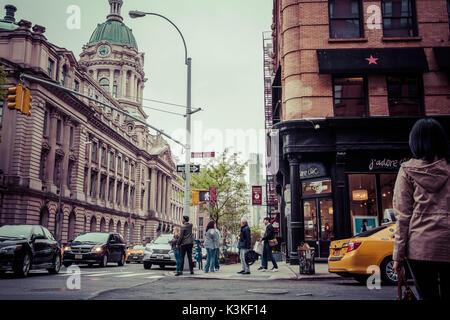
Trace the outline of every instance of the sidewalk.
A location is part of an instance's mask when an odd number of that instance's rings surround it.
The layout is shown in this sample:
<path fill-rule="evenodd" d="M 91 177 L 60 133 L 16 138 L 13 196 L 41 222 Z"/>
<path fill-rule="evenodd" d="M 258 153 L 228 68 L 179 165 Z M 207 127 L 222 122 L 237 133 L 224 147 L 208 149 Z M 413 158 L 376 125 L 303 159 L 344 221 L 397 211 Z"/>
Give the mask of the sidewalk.
<path fill-rule="evenodd" d="M 333 279 L 340 278 L 340 276 L 328 272 L 328 266 L 326 262 L 319 262 L 315 264 L 315 269 L 316 273 L 313 275 L 299 275 L 299 265 L 290 265 L 283 262 L 278 262 L 279 271 L 275 272 L 268 271 L 264 272 L 257 270 L 260 265 L 259 261 L 258 261 L 250 267 L 251 275 L 236 274 L 241 270 L 241 264 L 221 265 L 219 271 L 206 273 L 202 270 L 194 269 L 194 275 L 192 275 L 188 272 L 184 272 L 180 278 L 197 278 L 201 279 L 244 280 L 314 280 L 318 279 L 322 280 L 327 279 Z M 175 277 L 174 272 L 165 272 L 165 276 L 171 276 Z M 269 263 L 269 270 L 271 267 L 271 263 Z"/>

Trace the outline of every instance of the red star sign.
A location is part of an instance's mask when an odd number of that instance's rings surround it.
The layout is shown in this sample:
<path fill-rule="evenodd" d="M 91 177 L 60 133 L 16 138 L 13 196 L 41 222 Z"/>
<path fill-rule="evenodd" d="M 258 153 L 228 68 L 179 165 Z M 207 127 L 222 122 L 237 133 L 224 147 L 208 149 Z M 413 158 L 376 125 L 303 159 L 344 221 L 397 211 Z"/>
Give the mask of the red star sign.
<path fill-rule="evenodd" d="M 370 58 L 364 58 L 369 62 L 369 66 L 371 64 L 376 64 L 377 66 L 377 60 L 380 58 L 374 58 L 371 54 Z"/>

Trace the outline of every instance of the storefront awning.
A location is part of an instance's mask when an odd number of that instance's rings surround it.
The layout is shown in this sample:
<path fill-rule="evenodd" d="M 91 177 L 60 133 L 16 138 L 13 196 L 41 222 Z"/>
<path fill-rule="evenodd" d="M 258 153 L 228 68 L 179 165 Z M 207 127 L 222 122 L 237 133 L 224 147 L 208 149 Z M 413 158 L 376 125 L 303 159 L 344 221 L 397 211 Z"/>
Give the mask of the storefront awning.
<path fill-rule="evenodd" d="M 418 72 L 420 73 L 429 71 L 425 53 L 423 48 L 391 48 L 389 49 L 339 49 L 317 50 L 317 54 L 319 66 L 319 73 L 324 74 L 348 74 L 385 73 L 406 73 Z"/>
<path fill-rule="evenodd" d="M 433 48 L 435 55 L 436 59 L 440 69 L 449 72 L 450 70 L 450 47 L 437 47 Z"/>

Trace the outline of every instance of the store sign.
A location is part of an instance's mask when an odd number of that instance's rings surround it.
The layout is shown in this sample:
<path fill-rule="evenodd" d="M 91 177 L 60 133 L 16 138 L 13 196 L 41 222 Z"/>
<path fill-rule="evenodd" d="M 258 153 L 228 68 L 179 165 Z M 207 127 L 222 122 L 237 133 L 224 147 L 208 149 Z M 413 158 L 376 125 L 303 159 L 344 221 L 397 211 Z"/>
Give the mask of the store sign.
<path fill-rule="evenodd" d="M 393 159 L 385 158 L 381 159 L 371 158 L 369 164 L 368 168 L 370 171 L 379 170 L 397 170 L 400 168 L 401 164 L 409 160 L 408 158 L 398 159 Z"/>
<path fill-rule="evenodd" d="M 327 193 L 331 193 L 332 191 L 331 181 L 330 179 L 326 179 L 326 180 L 315 181 L 311 182 L 302 183 L 302 187 L 303 195 L 311 195 Z"/>
<path fill-rule="evenodd" d="M 324 165 L 320 163 L 301 163 L 300 166 L 300 179 L 304 179 L 311 178 L 326 176 L 326 171 Z"/>

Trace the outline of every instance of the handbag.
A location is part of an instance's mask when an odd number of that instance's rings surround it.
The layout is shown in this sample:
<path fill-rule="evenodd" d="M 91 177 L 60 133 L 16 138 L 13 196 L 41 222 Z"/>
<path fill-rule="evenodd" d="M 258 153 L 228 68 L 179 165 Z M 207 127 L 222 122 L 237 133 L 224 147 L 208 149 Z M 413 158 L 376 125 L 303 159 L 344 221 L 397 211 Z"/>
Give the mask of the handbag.
<path fill-rule="evenodd" d="M 270 247 L 272 247 L 278 245 L 278 242 L 276 238 L 273 239 L 268 241 Z"/>
<path fill-rule="evenodd" d="M 416 301 L 417 299 L 413 292 L 407 283 L 406 277 L 404 272 L 401 272 L 398 276 L 398 293 L 397 300 L 408 301 Z M 404 285 L 405 289 L 403 293 L 402 288 Z"/>
<path fill-rule="evenodd" d="M 261 242 L 260 241 L 256 241 L 254 247 L 254 249 L 253 249 L 257 254 L 262 255 L 263 253 L 263 246 Z"/>

